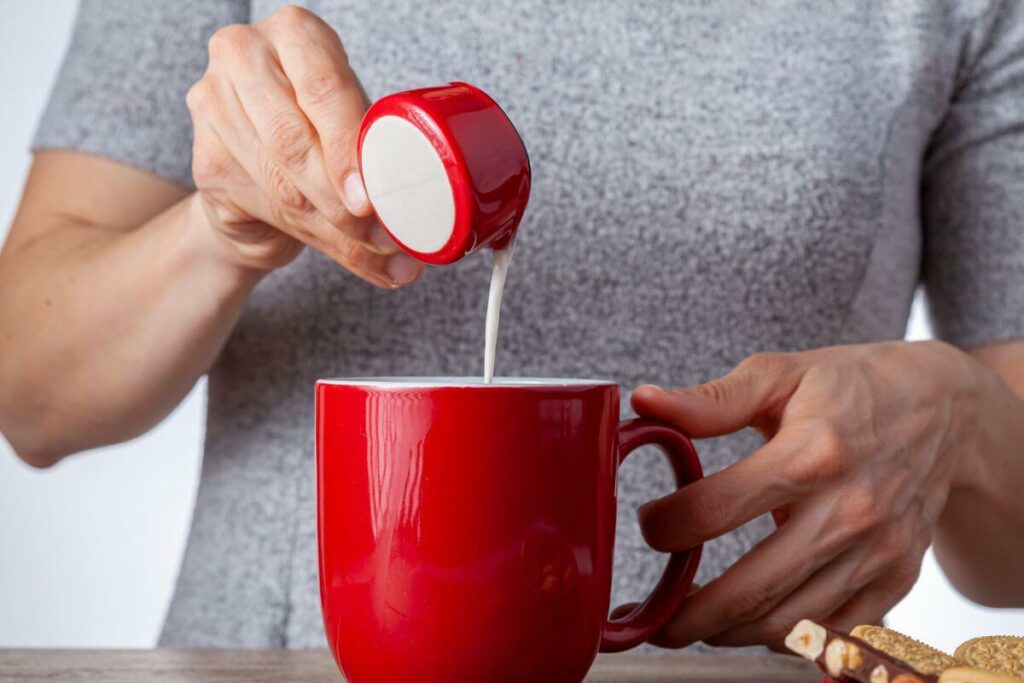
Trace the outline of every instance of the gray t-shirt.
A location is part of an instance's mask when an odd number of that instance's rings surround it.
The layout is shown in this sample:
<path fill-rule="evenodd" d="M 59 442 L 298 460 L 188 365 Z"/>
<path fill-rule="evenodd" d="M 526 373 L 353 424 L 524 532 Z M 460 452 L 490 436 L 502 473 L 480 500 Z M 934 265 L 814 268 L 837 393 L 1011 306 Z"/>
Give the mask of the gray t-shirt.
<path fill-rule="evenodd" d="M 902 338 L 915 285 L 924 281 L 938 335 L 964 346 L 1024 335 L 1024 3 L 1014 0 L 877 0 L 869 1 L 528 0 L 325 0 L 309 6 L 338 30 L 369 95 L 463 79 L 487 89 L 507 109 L 530 149 L 535 183 L 506 294 L 498 369 L 506 374 L 616 378 L 627 388 L 639 383 L 692 384 L 720 375 L 750 353 Z M 421 282 L 399 293 L 376 290 L 309 249 L 297 261 L 262 281 L 211 373 L 203 472 L 188 548 L 161 642 L 166 645 L 310 647 L 323 644 L 317 587 L 312 399 L 315 379 L 337 375 L 478 374 L 489 262 L 483 255 L 427 272 Z M 68 148 L 111 157 L 189 185 L 191 131 L 183 94 L 205 67 L 207 38 L 219 25 L 264 18 L 278 3 L 231 0 L 84 0 L 73 38 L 34 148 Z M 655 454 L 643 453 L 622 472 L 614 600 L 641 597 L 654 583 L 663 558 L 644 548 L 632 515 L 636 504 L 668 490 L 668 472 Z M 709 581 L 773 529 L 764 517 L 708 545 L 698 580 Z M 699 444 L 707 472 L 718 470 L 758 447 L 758 436 L 746 432 Z"/>

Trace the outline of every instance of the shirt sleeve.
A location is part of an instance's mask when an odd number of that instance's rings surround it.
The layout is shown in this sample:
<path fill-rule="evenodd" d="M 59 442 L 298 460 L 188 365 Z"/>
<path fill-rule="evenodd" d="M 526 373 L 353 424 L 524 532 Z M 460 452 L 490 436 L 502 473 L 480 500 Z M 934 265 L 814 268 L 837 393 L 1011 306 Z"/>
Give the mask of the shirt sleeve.
<path fill-rule="evenodd" d="M 81 0 L 72 37 L 33 142 L 32 150 L 67 149 L 108 157 L 154 173 L 186 186 L 192 186 L 191 163 L 191 121 L 184 101 L 188 89 L 202 74 L 207 62 L 207 39 L 221 26 L 249 21 L 248 0 Z"/>
<path fill-rule="evenodd" d="M 932 321 L 937 336 L 959 346 L 968 347 L 1024 336 L 1024 1 L 1000 0 L 974 23 L 962 50 L 961 75 L 944 120 L 935 133 L 925 160 L 922 193 L 924 236 L 923 278 Z"/>

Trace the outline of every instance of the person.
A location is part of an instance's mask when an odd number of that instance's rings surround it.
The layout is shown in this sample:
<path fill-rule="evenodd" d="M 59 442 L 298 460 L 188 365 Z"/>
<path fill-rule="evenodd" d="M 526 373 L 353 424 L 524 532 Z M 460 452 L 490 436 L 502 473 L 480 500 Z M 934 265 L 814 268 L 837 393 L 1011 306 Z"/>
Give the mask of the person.
<path fill-rule="evenodd" d="M 317 602 L 311 392 L 317 377 L 341 375 L 479 375 L 488 258 L 428 269 L 399 251 L 375 222 L 356 169 L 354 139 L 369 97 L 459 79 L 481 86 L 506 107 L 532 154 L 534 189 L 507 290 L 498 368 L 509 375 L 611 377 L 631 388 L 635 412 L 671 421 L 698 437 L 708 477 L 672 494 L 656 452 L 623 470 L 614 590 L 616 604 L 644 595 L 657 576 L 663 552 L 708 542 L 696 592 L 655 644 L 778 645 L 801 616 L 845 627 L 880 619 L 912 586 L 929 543 L 954 586 L 983 605 L 1024 605 L 1024 180 L 1024 3 L 1001 0 L 892 0 L 873 3 L 501 2 L 322 0 L 312 10 L 239 0 L 152 2 L 83 0 L 67 54 L 34 142 L 35 159 L 0 264 L 0 427 L 25 462 L 44 468 L 75 452 L 128 439 L 158 423 L 205 373 L 209 375 L 205 458 L 190 538 L 160 643 L 175 646 L 311 647 L 324 643 Z M 938 341 L 902 342 L 917 283 L 924 284 Z"/>

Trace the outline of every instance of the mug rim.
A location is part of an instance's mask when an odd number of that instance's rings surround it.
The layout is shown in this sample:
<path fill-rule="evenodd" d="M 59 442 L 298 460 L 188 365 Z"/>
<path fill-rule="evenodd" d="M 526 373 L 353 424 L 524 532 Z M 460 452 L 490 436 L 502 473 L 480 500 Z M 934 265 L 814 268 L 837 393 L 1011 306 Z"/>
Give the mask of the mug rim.
<path fill-rule="evenodd" d="M 525 388 L 576 388 L 610 386 L 619 386 L 616 381 L 604 379 L 557 378 L 531 377 L 495 377 L 491 384 L 484 383 L 482 376 L 394 376 L 366 377 L 355 377 L 320 378 L 316 381 L 316 385 L 363 387 L 381 389 L 407 389 L 414 388 L 427 389 L 450 388 L 487 390 L 492 389 Z"/>

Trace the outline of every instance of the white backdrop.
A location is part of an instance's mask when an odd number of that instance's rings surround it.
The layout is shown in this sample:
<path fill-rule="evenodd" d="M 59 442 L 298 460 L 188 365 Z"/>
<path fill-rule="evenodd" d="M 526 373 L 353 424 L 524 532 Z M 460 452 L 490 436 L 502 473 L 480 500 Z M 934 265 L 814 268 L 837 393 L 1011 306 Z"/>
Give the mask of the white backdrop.
<path fill-rule="evenodd" d="M 199 467 L 204 394 L 201 382 L 184 403 L 150 434 L 131 442 L 73 458 L 43 473 L 22 465 L 0 437 L 0 646 L 70 646 L 149 647 L 155 643 L 178 568 L 191 512 Z M 0 60 L 0 226 L 0 240 L 14 211 L 29 159 L 28 149 L 32 133 L 67 39 L 75 8 L 74 0 L 36 0 L 29 2 L 3 1 L 0 40 L 5 52 Z M 916 588 L 890 615 L 891 624 L 937 646 L 950 648 L 970 636 L 996 632 L 1024 634 L 1024 610 L 995 611 L 979 607 L 964 600 L 949 586 L 929 553 Z M 915 339 L 927 336 L 927 325 L 918 306 L 908 334 Z"/>

